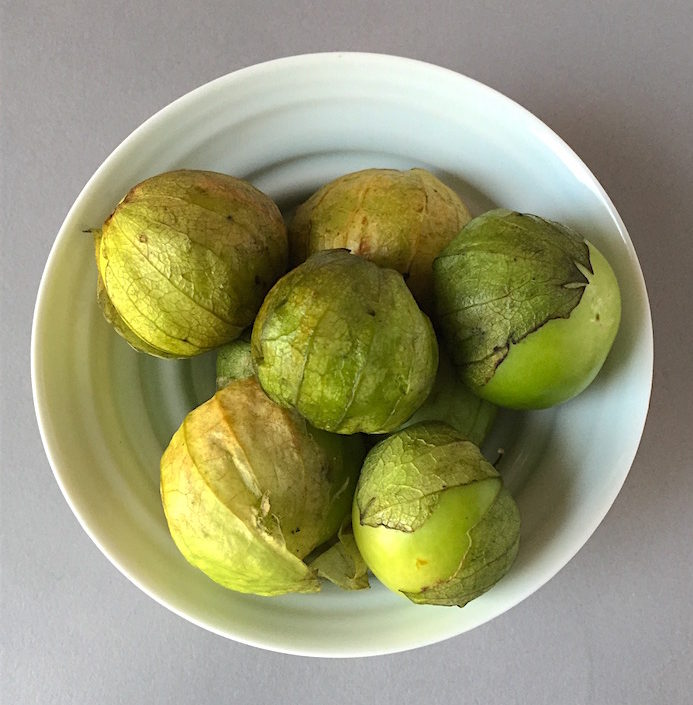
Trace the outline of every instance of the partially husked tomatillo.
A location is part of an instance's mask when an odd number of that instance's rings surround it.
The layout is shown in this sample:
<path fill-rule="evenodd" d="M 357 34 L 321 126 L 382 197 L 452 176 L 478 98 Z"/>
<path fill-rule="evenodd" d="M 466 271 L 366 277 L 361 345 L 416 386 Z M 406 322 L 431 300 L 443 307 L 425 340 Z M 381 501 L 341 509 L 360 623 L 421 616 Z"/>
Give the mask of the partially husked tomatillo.
<path fill-rule="evenodd" d="M 368 567 L 385 586 L 419 604 L 451 605 L 463 606 L 489 589 L 508 572 L 518 552 L 520 521 L 518 509 L 496 469 L 485 460 L 478 447 L 443 422 L 417 424 L 391 435 L 372 449 L 365 460 L 354 499 L 352 525 L 357 546 Z"/>
<path fill-rule="evenodd" d="M 593 381 L 607 357 L 619 328 L 621 304 L 618 282 L 607 260 L 595 246 L 567 226 L 532 215 L 497 208 L 473 219 L 439 255 L 433 265 L 436 320 L 444 343 L 463 381 L 479 396 L 497 405 L 518 409 L 545 408 L 568 400 L 581 392 Z"/>

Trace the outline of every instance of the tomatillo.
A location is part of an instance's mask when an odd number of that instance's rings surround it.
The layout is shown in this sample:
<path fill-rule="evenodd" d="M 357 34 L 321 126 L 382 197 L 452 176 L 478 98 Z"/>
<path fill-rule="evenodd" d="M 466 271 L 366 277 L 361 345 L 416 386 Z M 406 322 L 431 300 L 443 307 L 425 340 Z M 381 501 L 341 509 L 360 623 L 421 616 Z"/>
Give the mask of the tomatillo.
<path fill-rule="evenodd" d="M 483 458 L 479 448 L 446 423 L 431 422 L 414 425 L 392 435 L 374 447 L 366 457 L 354 497 L 352 524 L 357 546 L 368 567 L 385 586 L 417 603 L 462 606 L 484 593 L 506 574 L 515 559 L 519 545 L 520 518 L 517 507 L 496 469 Z"/>
<path fill-rule="evenodd" d="M 566 226 L 532 215 L 498 209 L 486 213 L 470 221 L 436 259 L 433 266 L 437 325 L 450 355 L 463 381 L 479 396 L 497 405 L 517 409 L 546 408 L 563 402 L 582 392 L 595 378 L 610 351 L 620 323 L 621 301 L 617 279 L 609 263 L 594 245 Z"/>

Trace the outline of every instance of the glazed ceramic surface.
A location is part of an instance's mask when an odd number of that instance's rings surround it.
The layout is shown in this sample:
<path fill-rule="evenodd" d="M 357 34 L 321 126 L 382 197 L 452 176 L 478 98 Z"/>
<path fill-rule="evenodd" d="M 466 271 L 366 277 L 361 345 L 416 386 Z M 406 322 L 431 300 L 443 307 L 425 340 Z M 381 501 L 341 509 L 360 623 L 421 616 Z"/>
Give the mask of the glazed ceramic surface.
<path fill-rule="evenodd" d="M 58 234 L 41 282 L 34 320 L 32 355 L 34 399 L 43 441 L 57 481 L 82 526 L 114 565 L 150 596 L 191 622 L 232 639 L 277 651 L 320 656 L 358 656 L 401 651 L 459 635 L 503 613 L 534 592 L 560 570 L 589 538 L 617 496 L 635 456 L 646 416 L 652 377 L 652 328 L 646 291 L 635 251 L 617 211 L 593 175 L 564 142 L 528 111 L 486 86 L 448 70 L 407 59 L 378 55 L 338 53 L 291 57 L 247 68 L 213 81 L 174 102 L 142 125 L 111 154 L 81 192 Z M 130 187 L 152 174 L 181 167 L 214 170 L 245 178 L 272 197 L 286 213 L 324 183 L 347 172 L 368 167 L 428 168 L 460 194 L 475 215 L 499 205 L 567 223 L 597 245 L 615 268 L 623 298 L 622 324 L 610 357 L 591 388 L 575 399 L 550 411 L 500 414 L 485 450 L 492 461 L 504 449 L 498 466 L 519 505 L 523 521 L 520 552 L 511 572 L 487 593 L 462 609 L 415 606 L 372 581 L 371 590 L 347 593 L 327 585 L 320 594 L 266 598 L 237 594 L 216 585 L 182 558 L 169 536 L 159 497 L 159 457 L 186 413 L 214 392 L 214 354 L 184 361 L 161 360 L 135 353 L 106 323 L 95 301 L 96 272 L 92 240 L 85 230 L 99 226 Z"/>

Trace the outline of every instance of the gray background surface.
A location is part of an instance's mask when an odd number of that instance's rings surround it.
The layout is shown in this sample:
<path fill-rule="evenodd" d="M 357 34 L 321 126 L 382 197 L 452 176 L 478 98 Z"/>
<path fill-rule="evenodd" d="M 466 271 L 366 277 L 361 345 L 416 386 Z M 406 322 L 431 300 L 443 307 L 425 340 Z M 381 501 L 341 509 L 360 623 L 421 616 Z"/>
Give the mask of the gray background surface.
<path fill-rule="evenodd" d="M 379 703 L 567 703 L 690 703 L 692 639 L 693 368 L 692 244 L 693 200 L 693 11 L 689 2 L 443 2 L 313 2 L 209 1 L 190 3 L 1 1 L 0 6 L 1 342 L 2 673 L 0 699 L 3 704 L 54 703 L 350 703 L 373 699 Z M 324 50 L 362 50 L 403 55 L 443 65 L 493 86 L 541 117 L 573 147 L 602 182 L 630 230 L 648 285 L 654 318 L 656 363 L 651 410 L 640 450 L 624 488 L 604 522 L 576 558 L 548 584 L 509 613 L 466 635 L 414 652 L 372 659 L 320 660 L 274 654 L 224 640 L 186 622 L 152 601 L 120 575 L 83 533 L 58 490 L 41 445 L 32 407 L 29 366 L 30 326 L 38 283 L 49 249 L 67 211 L 88 178 L 113 148 L 147 117 L 188 90 L 234 69 L 280 56 Z"/>

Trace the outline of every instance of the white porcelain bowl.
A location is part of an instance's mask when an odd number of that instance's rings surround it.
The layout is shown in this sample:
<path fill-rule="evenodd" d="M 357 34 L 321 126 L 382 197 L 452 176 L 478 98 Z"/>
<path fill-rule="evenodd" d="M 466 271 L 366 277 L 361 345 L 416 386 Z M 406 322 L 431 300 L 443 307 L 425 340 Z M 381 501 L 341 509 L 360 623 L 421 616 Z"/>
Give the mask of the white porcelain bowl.
<path fill-rule="evenodd" d="M 615 500 L 634 458 L 646 417 L 652 377 L 652 329 L 646 290 L 634 249 L 620 217 L 599 183 L 577 156 L 549 128 L 517 104 L 485 86 L 451 71 L 411 60 L 379 55 L 337 53 L 292 57 L 254 66 L 217 79 L 170 104 L 132 133 L 97 170 L 72 207 L 55 241 L 42 279 L 34 318 L 32 357 L 34 400 L 43 441 L 58 484 L 85 530 L 116 567 L 154 599 L 194 623 L 235 640 L 278 651 L 319 656 L 357 656 L 401 651 L 458 635 L 496 617 L 534 592 L 560 570 L 588 539 Z M 266 598 L 237 594 L 218 586 L 184 561 L 170 538 L 160 503 L 158 469 L 161 452 L 186 413 L 213 393 L 214 357 L 209 354 L 190 361 L 163 361 L 134 353 L 108 326 L 96 304 L 93 244 L 85 229 L 100 225 L 131 186 L 151 175 L 180 167 L 222 171 L 250 180 L 287 210 L 328 180 L 361 167 L 428 168 L 460 193 L 475 215 L 496 205 L 531 212 L 567 223 L 583 233 L 608 257 L 617 274 L 623 294 L 623 323 L 609 359 L 594 384 L 574 401 L 544 412 L 501 415 L 487 449 L 505 448 L 500 468 L 519 505 L 523 521 L 520 554 L 510 573 L 487 593 L 462 609 L 416 606 L 374 584 L 370 590 L 351 593 L 327 587 L 317 595 Z"/>

